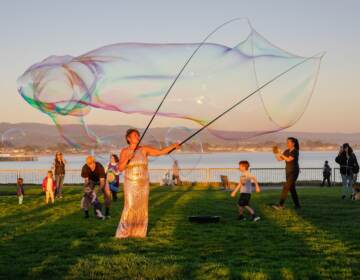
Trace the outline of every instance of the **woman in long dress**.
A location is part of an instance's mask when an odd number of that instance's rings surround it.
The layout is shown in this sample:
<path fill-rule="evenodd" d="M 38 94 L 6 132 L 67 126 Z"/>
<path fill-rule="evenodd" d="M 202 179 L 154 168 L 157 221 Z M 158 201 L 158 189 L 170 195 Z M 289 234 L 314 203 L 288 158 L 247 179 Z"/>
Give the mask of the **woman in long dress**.
<path fill-rule="evenodd" d="M 149 181 L 147 156 L 158 156 L 165 155 L 174 149 L 180 148 L 178 143 L 159 150 L 153 147 L 143 146 L 136 147 L 140 139 L 140 133 L 135 129 L 129 129 L 126 134 L 126 140 L 129 146 L 121 151 L 119 166 L 119 171 L 124 171 L 124 206 L 119 224 L 116 233 L 115 237 L 119 238 L 138 237 L 143 238 L 147 236 L 148 218 Z"/>

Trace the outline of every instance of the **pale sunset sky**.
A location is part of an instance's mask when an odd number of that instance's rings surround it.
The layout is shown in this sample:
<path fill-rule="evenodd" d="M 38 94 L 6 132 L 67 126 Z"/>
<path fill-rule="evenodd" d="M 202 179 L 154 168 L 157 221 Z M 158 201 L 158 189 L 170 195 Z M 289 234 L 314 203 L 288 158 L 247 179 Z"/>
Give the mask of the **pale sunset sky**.
<path fill-rule="evenodd" d="M 191 42 L 199 42 L 207 33 L 220 24 L 232 18 L 241 17 L 249 18 L 254 28 L 273 43 L 293 53 L 304 56 L 310 56 L 320 51 L 326 51 L 326 55 L 322 61 L 319 79 L 311 102 L 301 120 L 289 130 L 296 131 L 321 132 L 360 132 L 359 114 L 360 110 L 360 0 L 247 0 L 181 0 L 125 1 L 65 0 L 59 1 L 37 0 L 0 0 L 0 122 L 29 122 L 52 123 L 49 117 L 27 104 L 18 94 L 16 80 L 29 66 L 51 55 L 79 55 L 104 45 L 122 42 L 176 43 Z M 99 124 L 120 124 L 99 117 L 89 122 Z"/>

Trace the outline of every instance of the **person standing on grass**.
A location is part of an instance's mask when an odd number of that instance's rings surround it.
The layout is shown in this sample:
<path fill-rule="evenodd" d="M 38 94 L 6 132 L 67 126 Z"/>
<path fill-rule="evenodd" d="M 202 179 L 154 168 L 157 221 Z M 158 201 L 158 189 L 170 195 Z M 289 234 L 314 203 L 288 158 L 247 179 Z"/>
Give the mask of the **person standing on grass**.
<path fill-rule="evenodd" d="M 340 148 L 339 152 L 335 160 L 340 166 L 340 170 L 342 181 L 342 199 L 344 199 L 348 196 L 350 199 L 354 198 L 355 190 L 353 190 L 354 177 L 359 173 L 359 165 L 356 156 L 353 151 L 351 147 L 348 143 L 344 143 Z"/>
<path fill-rule="evenodd" d="M 23 178 L 22 179 L 21 177 L 17 179 L 17 190 L 18 202 L 20 206 L 23 202 L 24 193 Z"/>
<path fill-rule="evenodd" d="M 93 191 L 97 184 L 99 187 L 99 192 L 103 192 L 104 196 L 105 212 L 105 217 L 110 219 L 110 213 L 111 195 L 109 186 L 105 186 L 105 172 L 104 168 L 101 163 L 97 162 L 93 156 L 88 156 L 86 159 L 86 163 L 83 167 L 81 173 L 81 177 L 84 178 L 84 189 L 89 186 Z M 88 218 L 89 214 L 87 204 L 84 209 L 85 218 Z"/>
<path fill-rule="evenodd" d="M 129 129 L 126 133 L 125 138 L 129 146 L 123 149 L 122 149 L 120 154 L 119 171 L 124 171 L 124 206 L 119 224 L 118 225 L 115 235 L 116 238 L 127 238 L 132 237 L 143 238 L 147 236 L 148 218 L 149 183 L 148 164 L 148 156 L 158 156 L 165 155 L 174 149 L 179 148 L 179 144 L 174 144 L 159 150 L 155 148 L 147 146 L 138 146 L 140 139 L 140 134 L 138 130 L 134 129 Z"/>
<path fill-rule="evenodd" d="M 120 180 L 120 173 L 118 170 L 119 157 L 115 154 L 111 154 L 110 161 L 107 166 L 105 172 L 106 170 L 106 183 L 109 187 L 111 192 L 113 201 L 117 201 L 117 194 L 119 190 Z"/>
<path fill-rule="evenodd" d="M 330 177 L 331 179 L 331 174 L 332 170 L 328 163 L 328 161 L 325 161 L 323 169 L 323 180 L 321 186 L 324 186 L 325 184 L 325 182 L 327 182 L 329 187 L 331 186 L 331 182 Z"/>
<path fill-rule="evenodd" d="M 278 147 L 274 147 L 273 151 L 277 160 L 280 161 L 285 161 L 286 165 L 285 167 L 286 175 L 286 181 L 283 187 L 279 202 L 279 204 L 271 205 L 275 209 L 280 210 L 284 208 L 284 204 L 290 190 L 295 209 L 300 209 L 301 207 L 296 189 L 296 182 L 300 171 L 299 164 L 299 152 L 300 148 L 299 143 L 297 139 L 293 137 L 289 137 L 287 140 L 287 148 L 282 154 Z"/>
<path fill-rule="evenodd" d="M 260 192 L 260 188 L 256 177 L 249 172 L 250 165 L 248 161 L 239 161 L 239 169 L 241 173 L 240 181 L 236 188 L 232 192 L 230 196 L 235 197 L 237 192 L 240 190 L 240 196 L 238 201 L 238 205 L 239 215 L 238 219 L 243 221 L 247 219 L 243 216 L 244 208 L 248 210 L 251 216 L 250 220 L 256 222 L 261 218 L 256 216 L 254 210 L 250 206 L 250 202 L 252 190 L 252 185 L 254 182 L 256 192 Z"/>
<path fill-rule="evenodd" d="M 55 159 L 53 165 L 53 170 L 55 174 L 56 188 L 56 197 L 60 199 L 62 198 L 62 192 L 64 180 L 65 172 L 65 166 L 66 162 L 63 157 L 63 154 L 60 152 L 56 152 L 55 157 Z"/>
<path fill-rule="evenodd" d="M 180 172 L 178 162 L 177 160 L 174 160 L 173 164 L 172 173 L 173 173 L 172 175 L 172 179 L 175 185 L 181 185 L 180 174 Z"/>
<path fill-rule="evenodd" d="M 45 193 L 45 200 L 46 204 L 48 204 L 50 198 L 51 203 L 54 204 L 54 192 L 56 189 L 56 184 L 54 179 L 53 178 L 53 172 L 50 170 L 49 170 L 46 177 L 43 179 L 42 186 L 43 190 Z"/>

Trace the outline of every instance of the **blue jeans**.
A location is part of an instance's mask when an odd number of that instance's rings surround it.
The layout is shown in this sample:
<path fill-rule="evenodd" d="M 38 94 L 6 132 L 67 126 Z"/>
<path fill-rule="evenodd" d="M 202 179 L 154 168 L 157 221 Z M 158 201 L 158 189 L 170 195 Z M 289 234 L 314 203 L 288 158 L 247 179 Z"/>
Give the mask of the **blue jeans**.
<path fill-rule="evenodd" d="M 350 195 L 352 193 L 353 179 L 353 175 L 349 175 L 341 174 L 342 180 L 342 194 L 346 196 Z"/>
<path fill-rule="evenodd" d="M 56 195 L 57 197 L 61 197 L 62 195 L 62 191 L 64 179 L 64 175 L 55 175 L 56 187 Z"/>

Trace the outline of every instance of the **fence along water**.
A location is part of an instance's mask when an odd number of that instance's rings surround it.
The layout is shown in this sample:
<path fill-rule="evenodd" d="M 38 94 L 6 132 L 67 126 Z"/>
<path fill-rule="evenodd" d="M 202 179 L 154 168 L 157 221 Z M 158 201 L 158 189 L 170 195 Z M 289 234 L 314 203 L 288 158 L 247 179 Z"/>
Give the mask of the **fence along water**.
<path fill-rule="evenodd" d="M 181 180 L 185 182 L 193 182 L 206 184 L 217 183 L 221 182 L 220 177 L 222 175 L 228 176 L 228 179 L 232 182 L 237 182 L 239 179 L 239 170 L 236 168 L 197 168 L 193 169 L 181 169 L 180 174 Z M 0 184 L 15 184 L 18 177 L 22 177 L 25 184 L 41 184 L 42 180 L 47 175 L 47 169 L 10 169 L 8 170 L 0 170 Z M 257 177 L 260 183 L 272 184 L 281 183 L 285 181 L 285 172 L 284 168 L 251 168 L 251 172 Z M 301 168 L 301 170 L 298 181 L 303 182 L 318 182 L 323 180 L 323 168 Z M 81 171 L 80 169 L 67 169 L 64 184 L 82 184 Z M 153 183 L 158 183 L 165 175 L 168 170 L 171 174 L 171 169 L 149 169 L 150 181 Z M 337 183 L 341 182 L 340 172 L 339 168 L 333 168 L 331 179 L 331 181 Z"/>

